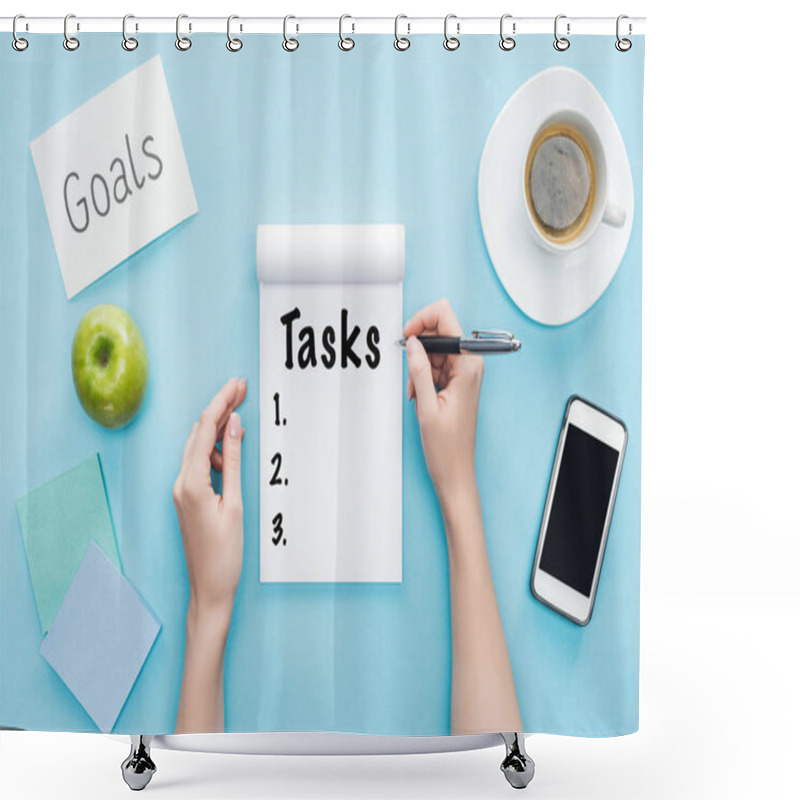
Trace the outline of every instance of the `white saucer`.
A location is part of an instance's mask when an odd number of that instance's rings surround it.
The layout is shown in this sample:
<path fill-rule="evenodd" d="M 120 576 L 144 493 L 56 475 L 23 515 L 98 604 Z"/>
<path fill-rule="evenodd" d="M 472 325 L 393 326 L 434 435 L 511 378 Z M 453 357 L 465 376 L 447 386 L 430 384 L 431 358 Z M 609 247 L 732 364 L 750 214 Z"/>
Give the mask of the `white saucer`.
<path fill-rule="evenodd" d="M 508 101 L 497 118 L 487 139 L 481 159 L 478 187 L 479 210 L 485 242 L 497 276 L 511 298 L 525 314 L 540 323 L 554 326 L 570 322 L 588 310 L 601 296 L 611 281 L 626 250 L 632 226 L 634 210 L 633 180 L 623 140 L 610 110 L 593 84 L 580 73 L 568 68 L 554 67 L 537 74 L 520 87 Z M 619 229 L 602 222 L 588 242 L 574 250 L 559 254 L 549 252 L 538 243 L 524 202 L 523 173 L 532 137 L 542 123 L 556 112 L 571 108 L 589 119 L 598 132 L 606 155 L 609 200 L 625 210 L 625 224 Z"/>

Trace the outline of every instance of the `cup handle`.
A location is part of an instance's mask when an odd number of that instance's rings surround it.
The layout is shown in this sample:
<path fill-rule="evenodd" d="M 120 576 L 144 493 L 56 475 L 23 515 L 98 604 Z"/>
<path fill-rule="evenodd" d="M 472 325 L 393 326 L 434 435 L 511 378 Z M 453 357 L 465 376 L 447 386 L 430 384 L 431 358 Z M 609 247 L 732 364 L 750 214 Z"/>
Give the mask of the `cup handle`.
<path fill-rule="evenodd" d="M 626 218 L 626 214 L 625 209 L 612 203 L 607 203 L 603 214 L 602 221 L 607 224 L 616 228 L 620 228 L 625 224 Z"/>

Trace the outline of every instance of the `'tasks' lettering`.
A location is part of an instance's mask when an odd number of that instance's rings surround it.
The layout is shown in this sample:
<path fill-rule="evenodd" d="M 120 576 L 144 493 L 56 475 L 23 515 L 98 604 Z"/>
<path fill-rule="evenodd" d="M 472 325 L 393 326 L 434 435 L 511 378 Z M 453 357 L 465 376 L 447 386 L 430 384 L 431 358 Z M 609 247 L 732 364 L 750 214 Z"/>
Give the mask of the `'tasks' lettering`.
<path fill-rule="evenodd" d="M 144 137 L 140 146 L 141 153 L 148 162 L 149 171 L 137 171 L 136 162 L 128 134 L 125 134 L 125 143 L 127 161 L 118 155 L 110 163 L 107 177 L 99 173 L 92 174 L 87 186 L 77 172 L 71 171 L 67 176 L 63 185 L 63 193 L 65 208 L 70 225 L 76 233 L 83 233 L 89 228 L 91 217 L 89 199 L 97 217 L 106 217 L 112 209 L 112 198 L 116 204 L 121 205 L 137 190 L 141 190 L 148 178 L 152 181 L 158 180 L 163 171 L 163 161 L 153 150 L 154 137 L 150 135 Z"/>
<path fill-rule="evenodd" d="M 321 349 L 318 360 L 327 370 L 334 367 L 338 357 L 342 369 L 346 369 L 350 363 L 357 369 L 361 366 L 362 358 L 357 351 L 361 329 L 357 324 L 350 327 L 347 309 L 341 309 L 339 337 L 340 351 L 336 347 L 337 330 L 332 325 L 324 326 L 320 339 Z M 297 334 L 297 366 L 301 369 L 318 366 L 317 339 L 313 326 L 307 325 L 300 328 Z M 279 318 L 285 330 L 286 352 L 285 367 L 292 370 L 295 363 L 294 351 L 295 339 L 294 323 L 300 319 L 301 315 L 300 309 L 296 307 Z M 380 332 L 377 326 L 371 325 L 365 332 L 366 352 L 363 359 L 367 367 L 374 370 L 379 366 L 381 354 L 378 345 L 380 341 Z"/>

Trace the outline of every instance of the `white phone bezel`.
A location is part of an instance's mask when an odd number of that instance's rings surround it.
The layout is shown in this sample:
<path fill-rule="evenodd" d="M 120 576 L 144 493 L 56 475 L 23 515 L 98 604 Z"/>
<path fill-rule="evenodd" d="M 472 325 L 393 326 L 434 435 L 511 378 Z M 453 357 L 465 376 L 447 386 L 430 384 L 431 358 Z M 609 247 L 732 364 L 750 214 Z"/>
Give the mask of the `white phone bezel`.
<path fill-rule="evenodd" d="M 536 598 L 580 625 L 586 625 L 591 617 L 606 544 L 617 493 L 627 440 L 627 430 L 623 422 L 599 408 L 577 396 L 569 398 L 560 434 L 556 454 L 548 488 L 531 579 L 531 590 Z M 569 425 L 573 425 L 616 450 L 619 455 L 609 499 L 600 546 L 594 572 L 590 597 L 586 596 L 539 568 L 550 515 L 555 488 L 560 470 L 562 454 Z"/>

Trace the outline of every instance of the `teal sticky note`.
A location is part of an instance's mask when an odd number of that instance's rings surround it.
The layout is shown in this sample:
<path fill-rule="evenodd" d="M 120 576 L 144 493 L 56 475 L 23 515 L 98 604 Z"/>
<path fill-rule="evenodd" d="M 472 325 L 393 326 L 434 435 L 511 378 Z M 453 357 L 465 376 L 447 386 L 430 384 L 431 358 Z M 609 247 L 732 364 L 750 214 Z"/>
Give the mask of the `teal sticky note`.
<path fill-rule="evenodd" d="M 121 567 L 99 456 L 95 454 L 71 469 L 27 494 L 18 500 L 17 507 L 40 623 L 44 634 L 48 631 L 75 574 L 92 539 L 102 549 L 117 568 Z"/>

